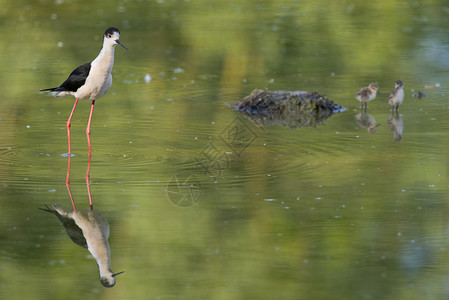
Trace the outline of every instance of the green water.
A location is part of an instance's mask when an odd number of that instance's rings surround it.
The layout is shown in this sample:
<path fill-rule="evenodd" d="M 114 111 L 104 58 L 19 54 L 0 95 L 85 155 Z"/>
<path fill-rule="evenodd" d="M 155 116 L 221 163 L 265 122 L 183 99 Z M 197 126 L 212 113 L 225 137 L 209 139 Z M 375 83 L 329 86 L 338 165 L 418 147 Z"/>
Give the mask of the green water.
<path fill-rule="evenodd" d="M 200 0 L 120 1 L 20 1 L 2 1 L 0 9 L 0 208 L 0 299 L 447 299 L 449 268 L 448 207 L 449 195 L 448 161 L 449 61 L 449 5 L 444 1 L 204 1 Z M 74 68 L 95 58 L 101 47 L 103 30 L 113 25 L 121 30 L 120 40 L 129 50 L 116 48 L 112 90 L 96 102 L 91 134 L 93 151 L 90 175 L 94 207 L 109 221 L 113 271 L 125 271 L 111 290 L 101 287 L 97 265 L 88 251 L 72 243 L 55 217 L 37 209 L 53 202 L 71 207 L 66 187 L 67 153 L 66 123 L 74 98 L 55 99 L 37 91 L 59 85 Z M 314 127 L 292 128 L 255 122 L 227 106 L 250 94 L 254 88 L 274 90 L 297 90 L 318 91 L 347 109 Z M 72 122 L 71 192 L 79 210 L 90 206 L 84 178 L 89 159 L 85 131 L 91 103 L 81 100 Z M 370 132 L 360 121 L 360 109 L 354 93 L 371 82 L 377 82 L 381 93 L 368 106 L 366 120 L 375 125 Z M 386 99 L 398 78 L 405 82 L 405 100 L 394 119 Z M 422 99 L 411 96 L 419 91 L 426 93 Z"/>

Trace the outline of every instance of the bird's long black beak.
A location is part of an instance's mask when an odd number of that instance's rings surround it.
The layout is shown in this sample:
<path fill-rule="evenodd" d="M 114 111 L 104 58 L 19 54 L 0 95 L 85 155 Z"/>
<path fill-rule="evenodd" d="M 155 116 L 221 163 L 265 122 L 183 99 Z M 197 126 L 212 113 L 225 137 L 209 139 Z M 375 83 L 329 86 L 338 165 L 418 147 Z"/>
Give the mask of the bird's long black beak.
<path fill-rule="evenodd" d="M 129 49 L 127 48 L 117 39 L 116 42 L 120 45 L 127 50 Z"/>
<path fill-rule="evenodd" d="M 123 271 L 121 272 L 120 272 L 112 274 L 112 277 L 116 277 L 116 276 L 121 274 L 125 272 Z M 123 44 L 122 46 L 124 47 Z M 125 47 L 125 49 L 126 49 L 126 48 Z"/>

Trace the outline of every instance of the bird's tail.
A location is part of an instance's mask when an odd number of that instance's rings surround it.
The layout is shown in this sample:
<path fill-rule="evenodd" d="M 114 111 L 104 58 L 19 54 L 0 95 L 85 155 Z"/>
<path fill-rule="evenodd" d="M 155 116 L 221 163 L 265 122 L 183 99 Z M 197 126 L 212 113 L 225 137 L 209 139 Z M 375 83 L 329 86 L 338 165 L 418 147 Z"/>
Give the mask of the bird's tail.
<path fill-rule="evenodd" d="M 39 91 L 54 91 L 58 88 L 48 88 L 46 89 L 42 89 Z"/>
<path fill-rule="evenodd" d="M 47 205 L 45 203 L 45 207 L 47 208 L 37 208 L 43 211 L 50 212 L 48 213 L 53 213 L 56 211 L 52 209 Z"/>

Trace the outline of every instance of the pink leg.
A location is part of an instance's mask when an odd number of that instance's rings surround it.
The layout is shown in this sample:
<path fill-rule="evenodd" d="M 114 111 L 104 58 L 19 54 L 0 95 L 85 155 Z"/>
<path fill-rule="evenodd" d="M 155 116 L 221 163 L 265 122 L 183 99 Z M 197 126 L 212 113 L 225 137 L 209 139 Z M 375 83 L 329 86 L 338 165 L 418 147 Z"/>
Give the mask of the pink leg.
<path fill-rule="evenodd" d="M 70 159 L 71 157 L 69 155 L 68 160 L 67 174 L 66 181 L 66 185 L 71 201 L 74 210 L 76 213 L 76 209 L 72 193 L 70 187 Z"/>
<path fill-rule="evenodd" d="M 91 150 L 90 133 L 91 132 L 90 130 L 92 118 L 95 102 L 95 100 L 93 100 L 92 103 L 90 114 L 87 127 L 86 130 L 86 134 L 88 142 L 89 152 L 89 157 L 91 157 Z"/>
<path fill-rule="evenodd" d="M 71 154 L 71 141 L 70 134 L 71 120 L 78 102 L 79 99 L 77 97 L 72 110 L 68 120 L 67 121 L 67 125 L 68 143 L 68 155 L 70 158 Z"/>
<path fill-rule="evenodd" d="M 91 210 L 93 210 L 93 205 L 91 193 L 90 186 L 90 170 L 91 160 L 91 156 L 89 156 L 87 170 L 85 178 L 86 182 L 87 190 L 88 192 L 89 202 Z"/>
<path fill-rule="evenodd" d="M 90 130 L 95 102 L 93 99 L 90 114 L 87 127 L 86 130 L 86 134 L 88 142 L 89 151 L 89 155 L 87 171 L 85 176 L 87 188 L 89 199 L 90 208 L 93 209 L 92 196 L 91 197 L 90 182 L 90 173 L 91 157 L 91 153 Z"/>

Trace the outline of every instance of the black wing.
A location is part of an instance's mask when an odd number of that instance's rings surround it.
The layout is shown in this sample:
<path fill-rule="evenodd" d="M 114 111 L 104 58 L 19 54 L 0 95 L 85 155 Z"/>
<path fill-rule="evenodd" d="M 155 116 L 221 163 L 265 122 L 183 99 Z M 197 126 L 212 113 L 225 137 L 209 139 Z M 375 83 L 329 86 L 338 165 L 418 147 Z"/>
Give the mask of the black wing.
<path fill-rule="evenodd" d="M 69 76 L 60 86 L 56 88 L 52 88 L 41 90 L 42 91 L 69 91 L 76 92 L 85 82 L 87 77 L 88 77 L 91 67 L 91 63 L 90 62 L 80 66 L 74 70 L 72 72 Z"/>
<path fill-rule="evenodd" d="M 87 241 L 86 241 L 81 228 L 77 226 L 74 220 L 60 215 L 56 210 L 50 208 L 46 205 L 45 204 L 46 208 L 39 208 L 39 209 L 53 214 L 58 218 L 60 222 L 64 227 L 68 235 L 73 242 L 78 245 L 82 247 L 87 249 L 88 248 Z"/>

